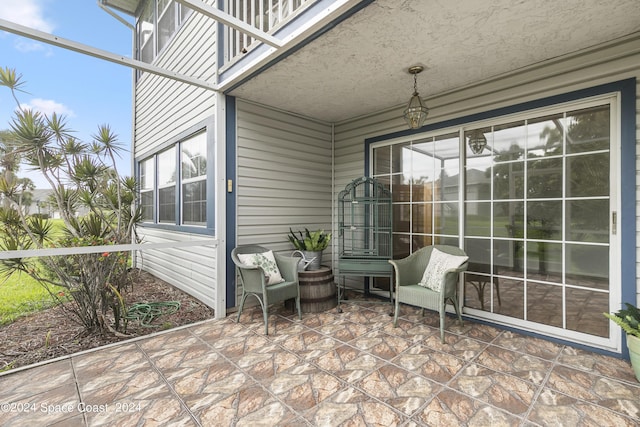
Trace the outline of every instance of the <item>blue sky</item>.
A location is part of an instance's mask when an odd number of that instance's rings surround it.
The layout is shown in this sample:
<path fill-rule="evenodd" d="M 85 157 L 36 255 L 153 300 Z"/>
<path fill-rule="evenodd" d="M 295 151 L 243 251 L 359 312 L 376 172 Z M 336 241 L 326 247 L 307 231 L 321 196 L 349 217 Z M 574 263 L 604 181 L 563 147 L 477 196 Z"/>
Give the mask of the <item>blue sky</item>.
<path fill-rule="evenodd" d="M 127 150 L 118 165 L 121 174 L 131 174 L 132 82 L 132 68 L 126 67 L 19 36 L 0 31 L 0 67 L 13 68 L 24 77 L 26 93 L 18 94 L 20 102 L 48 114 L 54 111 L 65 115 L 70 128 L 76 131 L 76 137 L 88 143 L 100 124 L 109 124 Z M 2 0 L 0 4 L 0 18 L 35 29 L 131 58 L 132 50 L 132 31 L 99 7 L 96 0 Z M 10 120 L 16 105 L 7 89 L 0 87 L 0 129 L 8 129 Z M 45 182 L 23 168 L 20 175 L 27 175 L 35 181 L 38 188 L 49 188 Z M 133 23 L 132 17 L 127 17 L 128 21 Z"/>

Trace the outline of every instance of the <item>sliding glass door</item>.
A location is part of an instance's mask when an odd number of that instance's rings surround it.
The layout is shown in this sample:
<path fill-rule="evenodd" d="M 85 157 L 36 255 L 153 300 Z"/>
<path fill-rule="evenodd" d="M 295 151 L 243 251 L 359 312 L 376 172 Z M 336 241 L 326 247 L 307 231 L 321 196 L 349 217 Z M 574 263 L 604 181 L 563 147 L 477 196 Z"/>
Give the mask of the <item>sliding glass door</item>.
<path fill-rule="evenodd" d="M 619 246 L 615 226 L 617 207 L 617 121 L 616 97 L 578 102 L 460 126 L 377 144 L 372 147 L 372 174 L 391 188 L 394 201 L 394 254 L 398 259 L 429 244 L 451 244 L 463 247 L 470 257 L 469 270 L 464 276 L 462 289 L 466 314 L 567 339 L 606 347 L 611 339 L 608 320 L 600 313 L 611 311 L 611 300 L 620 300 L 619 267 L 610 261 L 616 258 Z"/>

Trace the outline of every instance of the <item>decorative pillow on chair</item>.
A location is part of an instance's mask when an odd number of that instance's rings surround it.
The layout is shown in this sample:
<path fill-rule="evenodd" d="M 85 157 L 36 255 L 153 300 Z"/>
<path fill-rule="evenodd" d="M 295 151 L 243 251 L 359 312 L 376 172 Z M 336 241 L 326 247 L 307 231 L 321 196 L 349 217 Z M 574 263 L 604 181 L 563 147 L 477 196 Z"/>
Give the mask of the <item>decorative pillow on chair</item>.
<path fill-rule="evenodd" d="M 267 285 L 271 285 L 283 282 L 284 280 L 279 270 L 274 257 L 273 251 L 268 251 L 263 253 L 245 254 L 238 254 L 239 260 L 244 264 L 254 267 L 261 267 L 265 273 L 265 278 L 267 281 Z"/>
<path fill-rule="evenodd" d="M 429 288 L 437 292 L 440 292 L 444 273 L 448 270 L 458 268 L 468 260 L 468 256 L 458 256 L 445 253 L 435 248 L 433 248 L 430 259 L 419 285 Z"/>

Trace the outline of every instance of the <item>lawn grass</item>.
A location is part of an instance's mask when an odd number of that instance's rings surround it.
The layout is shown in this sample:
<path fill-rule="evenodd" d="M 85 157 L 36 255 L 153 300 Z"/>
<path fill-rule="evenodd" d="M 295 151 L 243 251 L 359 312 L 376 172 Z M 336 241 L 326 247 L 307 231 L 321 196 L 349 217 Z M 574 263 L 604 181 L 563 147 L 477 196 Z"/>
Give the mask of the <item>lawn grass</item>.
<path fill-rule="evenodd" d="M 43 286 L 26 274 L 14 273 L 6 280 L 0 279 L 0 326 L 11 323 L 20 317 L 51 307 L 56 304 L 56 300 L 45 290 Z M 52 223 L 51 237 L 57 240 L 64 235 L 65 225 L 63 219 L 49 219 L 48 221 Z M 68 293 L 65 289 L 61 288 L 54 288 L 53 292 L 64 292 L 68 298 Z"/>
<path fill-rule="evenodd" d="M 43 287 L 33 279 L 25 274 L 14 273 L 5 281 L 0 282 L 0 326 L 10 323 L 18 318 L 50 307 L 54 305 L 55 301 Z M 55 292 L 65 290 L 61 288 Z"/>
<path fill-rule="evenodd" d="M 26 274 L 14 273 L 7 279 L 0 280 L 0 326 L 11 323 L 18 318 L 50 307 L 54 305 L 55 301 L 44 288 L 33 279 Z M 52 220 L 54 228 L 54 234 L 57 236 L 61 235 L 64 225 L 62 220 Z M 55 292 L 65 290 L 61 288 Z"/>

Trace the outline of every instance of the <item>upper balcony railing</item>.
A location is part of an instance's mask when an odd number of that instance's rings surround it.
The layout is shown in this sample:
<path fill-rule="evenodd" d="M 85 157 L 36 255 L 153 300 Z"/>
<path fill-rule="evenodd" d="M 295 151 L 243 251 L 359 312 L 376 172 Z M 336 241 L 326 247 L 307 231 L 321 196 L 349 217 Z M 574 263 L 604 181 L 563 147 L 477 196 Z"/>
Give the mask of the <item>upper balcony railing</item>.
<path fill-rule="evenodd" d="M 248 24 L 267 33 L 272 34 L 297 15 L 304 9 L 318 0 L 229 0 L 227 7 L 227 13 Z M 228 27 L 228 33 L 226 51 L 226 63 L 232 62 L 238 57 L 248 52 L 251 46 L 257 42 L 257 40 L 233 28 Z"/>

